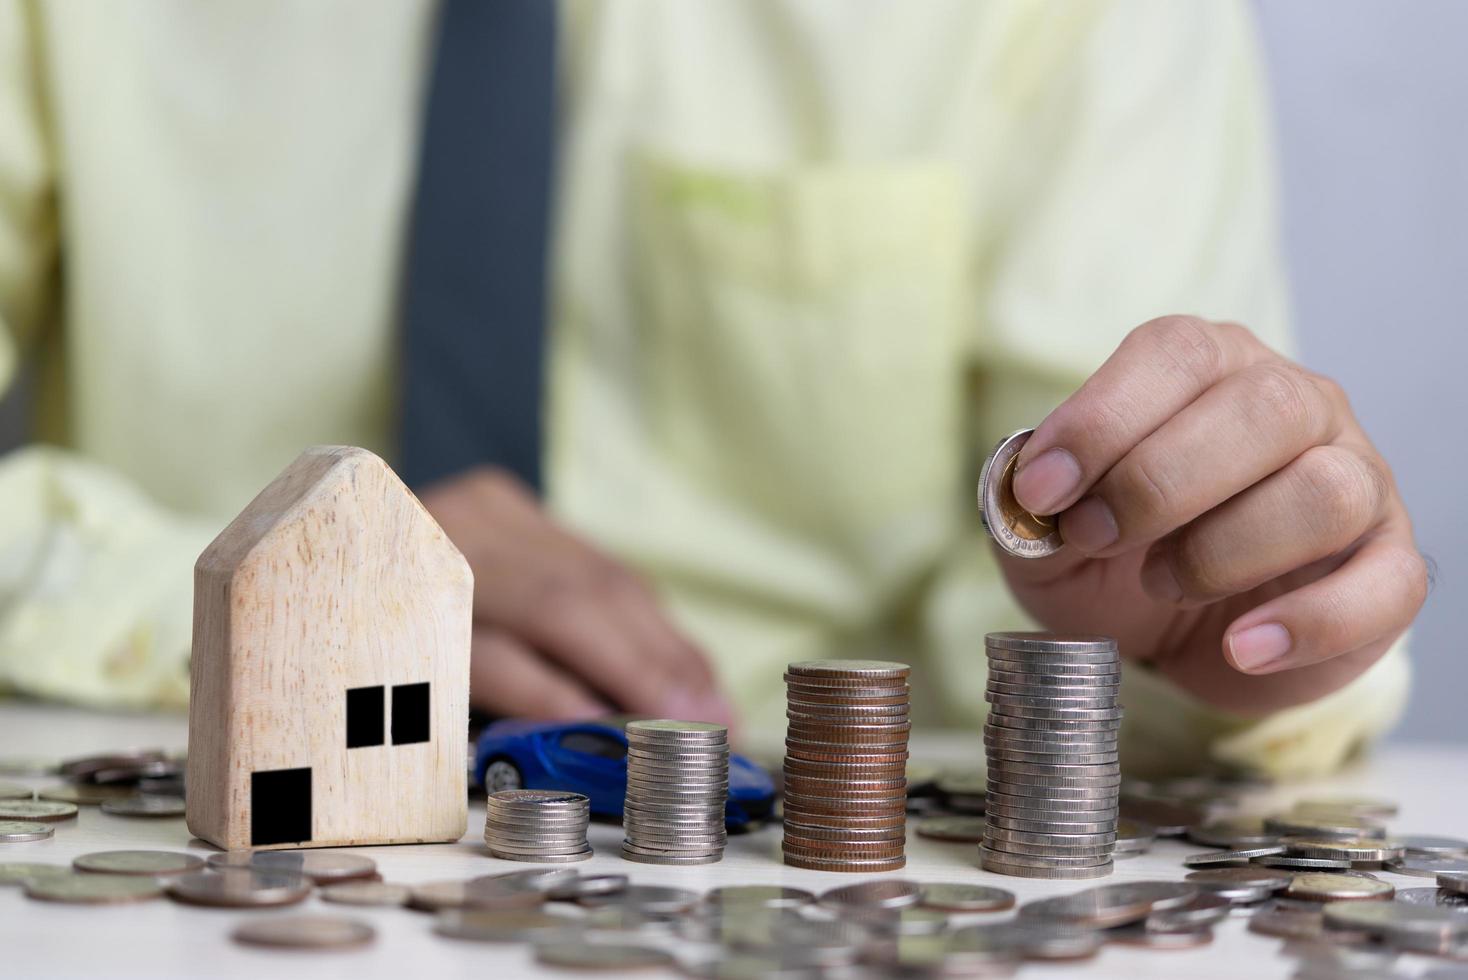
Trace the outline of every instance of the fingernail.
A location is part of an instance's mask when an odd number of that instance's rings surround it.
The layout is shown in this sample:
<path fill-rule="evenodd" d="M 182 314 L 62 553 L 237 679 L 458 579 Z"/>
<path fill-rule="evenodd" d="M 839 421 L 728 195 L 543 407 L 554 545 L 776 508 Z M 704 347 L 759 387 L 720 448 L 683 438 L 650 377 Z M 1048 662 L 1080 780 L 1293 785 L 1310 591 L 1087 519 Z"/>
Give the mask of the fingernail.
<path fill-rule="evenodd" d="M 1145 560 L 1140 573 L 1141 584 L 1146 593 L 1156 599 L 1169 602 L 1178 602 L 1182 597 L 1182 590 L 1172 570 L 1170 562 L 1162 554 L 1151 554 Z"/>
<path fill-rule="evenodd" d="M 1064 513 L 1061 519 L 1060 531 L 1064 542 L 1085 553 L 1093 553 L 1101 551 L 1113 544 L 1119 538 L 1119 530 L 1114 516 L 1108 504 L 1099 497 L 1089 496 Z"/>
<path fill-rule="evenodd" d="M 1063 502 L 1074 493 L 1082 478 L 1080 466 L 1074 456 L 1064 449 L 1056 447 L 1048 450 L 1021 466 L 1016 473 L 1013 482 L 1015 496 L 1021 506 L 1035 514 L 1045 515 L 1057 512 Z"/>
<path fill-rule="evenodd" d="M 1287 629 L 1279 623 L 1265 623 L 1230 635 L 1229 642 L 1232 657 L 1237 668 L 1246 672 L 1260 670 L 1279 660 L 1288 653 L 1292 645 L 1292 639 Z"/>

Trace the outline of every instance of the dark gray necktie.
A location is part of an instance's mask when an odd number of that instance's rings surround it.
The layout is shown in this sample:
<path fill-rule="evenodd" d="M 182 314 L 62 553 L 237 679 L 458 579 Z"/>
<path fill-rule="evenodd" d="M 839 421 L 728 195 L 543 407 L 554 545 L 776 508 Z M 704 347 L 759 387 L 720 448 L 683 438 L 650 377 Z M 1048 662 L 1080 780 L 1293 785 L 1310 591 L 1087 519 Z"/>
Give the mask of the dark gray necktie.
<path fill-rule="evenodd" d="M 539 490 L 549 202 L 552 185 L 556 14 L 554 0 L 445 0 L 442 6 L 423 131 L 417 189 L 409 237 L 405 284 L 399 473 L 415 488 L 481 463 L 505 467 Z"/>

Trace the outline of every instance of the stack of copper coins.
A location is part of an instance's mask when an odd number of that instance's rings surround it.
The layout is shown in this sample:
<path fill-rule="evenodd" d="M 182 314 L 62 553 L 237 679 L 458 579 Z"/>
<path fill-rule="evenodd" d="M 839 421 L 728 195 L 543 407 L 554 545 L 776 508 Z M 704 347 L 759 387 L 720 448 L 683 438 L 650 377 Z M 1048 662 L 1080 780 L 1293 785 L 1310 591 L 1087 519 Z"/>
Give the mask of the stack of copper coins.
<path fill-rule="evenodd" d="M 784 863 L 816 870 L 878 873 L 905 866 L 906 774 L 909 730 L 909 666 L 900 663 L 848 660 L 817 660 L 791 664 L 786 672 L 788 725 L 784 771 Z"/>

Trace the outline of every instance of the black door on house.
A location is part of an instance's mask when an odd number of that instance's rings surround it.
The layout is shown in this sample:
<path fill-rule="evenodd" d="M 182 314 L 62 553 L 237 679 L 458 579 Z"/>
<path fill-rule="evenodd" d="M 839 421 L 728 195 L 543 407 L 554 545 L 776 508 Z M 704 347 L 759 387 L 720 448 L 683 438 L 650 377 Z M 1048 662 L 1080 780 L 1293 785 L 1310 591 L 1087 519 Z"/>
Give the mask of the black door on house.
<path fill-rule="evenodd" d="M 251 778 L 251 846 L 309 842 L 312 838 L 312 771 L 310 767 L 253 772 Z"/>

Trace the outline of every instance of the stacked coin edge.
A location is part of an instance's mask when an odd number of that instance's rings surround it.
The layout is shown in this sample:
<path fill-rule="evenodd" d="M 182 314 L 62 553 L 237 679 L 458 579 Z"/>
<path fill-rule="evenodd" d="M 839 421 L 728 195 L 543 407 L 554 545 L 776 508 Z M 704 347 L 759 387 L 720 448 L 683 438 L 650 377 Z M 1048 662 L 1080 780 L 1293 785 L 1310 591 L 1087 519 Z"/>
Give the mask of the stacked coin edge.
<path fill-rule="evenodd" d="M 904 664 L 879 661 L 820 660 L 792 663 L 787 669 L 787 732 L 784 771 L 784 831 L 782 851 L 785 864 L 808 869 L 847 872 L 883 872 L 905 866 L 906 800 L 906 766 L 909 732 L 910 668 Z"/>
<path fill-rule="evenodd" d="M 624 799 L 622 857 L 640 863 L 671 865 L 697 865 L 720 862 L 727 840 L 725 817 L 728 793 L 729 753 L 727 727 L 710 723 L 654 719 L 628 722 L 627 787 Z"/>
<path fill-rule="evenodd" d="M 1055 879 L 1098 878 L 1111 872 L 1119 809 L 1120 772 L 1117 745 L 1122 712 L 1119 701 L 1120 663 L 1116 641 L 1107 637 L 1010 632 L 987 635 L 989 716 L 983 728 L 987 767 L 986 830 L 979 850 L 983 869 L 1013 876 Z"/>
<path fill-rule="evenodd" d="M 501 790 L 489 795 L 486 801 L 485 841 L 491 856 L 506 860 L 545 863 L 563 863 L 584 860 L 592 857 L 592 849 L 586 837 L 590 818 L 590 799 L 582 794 L 549 790 L 519 790 Z"/>

